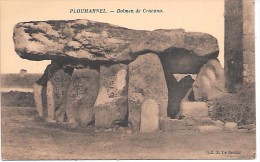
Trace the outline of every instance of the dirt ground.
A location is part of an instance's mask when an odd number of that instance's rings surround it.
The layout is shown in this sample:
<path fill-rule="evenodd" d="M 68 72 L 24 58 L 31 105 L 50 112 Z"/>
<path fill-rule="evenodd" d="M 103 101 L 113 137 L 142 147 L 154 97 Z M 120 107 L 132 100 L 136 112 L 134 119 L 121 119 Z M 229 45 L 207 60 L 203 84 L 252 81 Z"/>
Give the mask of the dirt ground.
<path fill-rule="evenodd" d="M 210 133 L 204 134 L 192 131 L 159 132 L 150 134 L 138 134 L 140 133 L 129 134 L 122 130 L 115 132 L 110 131 L 102 132 L 95 132 L 93 127 L 72 129 L 65 126 L 55 124 L 47 124 L 40 120 L 37 116 L 36 108 L 22 107 L 1 107 L 2 119 L 2 137 L 1 141 L 2 145 L 2 159 L 8 160 L 63 159 L 253 159 L 255 155 L 256 144 L 255 133 Z"/>

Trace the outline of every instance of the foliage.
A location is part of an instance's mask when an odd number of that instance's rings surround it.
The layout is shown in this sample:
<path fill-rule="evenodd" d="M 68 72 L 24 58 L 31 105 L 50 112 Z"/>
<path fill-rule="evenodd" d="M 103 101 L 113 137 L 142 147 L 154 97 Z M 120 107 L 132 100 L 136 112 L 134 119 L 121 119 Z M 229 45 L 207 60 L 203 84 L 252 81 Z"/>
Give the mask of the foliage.
<path fill-rule="evenodd" d="M 232 122 L 236 122 L 240 125 L 251 124 L 255 124 L 256 120 L 256 115 L 255 94 L 255 83 L 247 83 L 245 84 L 236 86 L 235 91 L 232 93 L 226 93 L 220 98 L 218 98 L 212 101 L 212 111 L 211 116 L 213 119 L 217 119 L 222 121 L 225 122 L 229 121 Z"/>
<path fill-rule="evenodd" d="M 2 92 L 1 95 L 1 106 L 16 107 L 35 107 L 35 102 L 33 97 L 33 93 L 29 92 L 21 92 L 15 91 L 12 91 L 8 92 Z"/>

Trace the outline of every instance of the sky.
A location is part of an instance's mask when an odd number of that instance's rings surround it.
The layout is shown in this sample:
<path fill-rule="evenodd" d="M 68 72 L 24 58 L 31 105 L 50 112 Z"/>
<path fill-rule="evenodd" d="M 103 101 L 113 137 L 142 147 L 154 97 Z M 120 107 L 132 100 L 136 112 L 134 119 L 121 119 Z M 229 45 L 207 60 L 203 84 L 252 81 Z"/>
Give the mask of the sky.
<path fill-rule="evenodd" d="M 20 58 L 15 52 L 12 38 L 14 25 L 20 22 L 29 21 L 63 20 L 84 19 L 109 23 L 132 29 L 143 30 L 168 29 L 173 29 L 182 28 L 189 32 L 202 32 L 210 34 L 217 38 L 220 50 L 219 59 L 223 67 L 224 64 L 224 0 L 163 0 L 165 1 L 129 0 L 125 1 L 119 0 L 112 0 L 108 1 L 102 0 L 91 0 L 87 1 L 79 0 L 75 1 L 71 0 L 19 0 L 1 0 L 1 19 L 1 69 L 1 73 L 19 73 L 20 69 L 26 69 L 30 73 L 42 73 L 50 61 L 31 61 Z M 164 12 L 160 14 L 149 14 L 145 13 L 137 14 L 116 13 L 98 14 L 94 14 L 90 13 L 86 14 L 75 14 L 69 13 L 70 9 L 81 9 L 83 8 L 89 9 L 93 8 L 97 9 L 99 8 L 108 10 L 127 9 L 162 9 Z"/>

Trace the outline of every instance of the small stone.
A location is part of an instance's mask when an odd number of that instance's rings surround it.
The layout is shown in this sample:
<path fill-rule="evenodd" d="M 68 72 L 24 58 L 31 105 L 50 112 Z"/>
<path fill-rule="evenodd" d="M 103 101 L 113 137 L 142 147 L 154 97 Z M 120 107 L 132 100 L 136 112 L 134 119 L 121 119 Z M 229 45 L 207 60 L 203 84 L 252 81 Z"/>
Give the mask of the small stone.
<path fill-rule="evenodd" d="M 208 107 L 206 102 L 193 102 L 185 101 L 181 103 L 181 115 L 187 117 L 199 118 L 200 117 L 207 117 L 208 115 Z"/>
<path fill-rule="evenodd" d="M 106 132 L 112 132 L 113 131 L 112 128 L 108 128 L 108 129 L 103 130 Z"/>
<path fill-rule="evenodd" d="M 126 133 L 129 134 L 133 134 L 133 131 L 131 129 L 127 129 Z"/>
<path fill-rule="evenodd" d="M 98 133 L 104 131 L 104 128 L 97 128 L 93 131 L 96 133 Z"/>
<path fill-rule="evenodd" d="M 238 126 L 238 129 L 245 129 L 249 130 L 256 127 L 255 126 L 254 124 L 246 124 L 248 125 L 244 125 Z"/>
<path fill-rule="evenodd" d="M 248 131 L 250 133 L 256 133 L 256 128 L 253 128 Z"/>
<path fill-rule="evenodd" d="M 140 131 L 141 133 L 145 133 L 154 132 L 159 130 L 159 107 L 156 101 L 152 99 L 148 99 L 144 101 L 141 108 L 141 120 Z"/>
<path fill-rule="evenodd" d="M 181 130 L 185 130 L 187 129 L 185 120 L 182 120 L 174 119 L 167 118 L 163 121 L 162 126 L 163 131 L 174 131 Z"/>
<path fill-rule="evenodd" d="M 233 132 L 237 130 L 237 123 L 231 122 L 226 122 L 225 125 L 225 130 L 229 132 Z"/>
<path fill-rule="evenodd" d="M 213 122 L 214 124 L 215 125 L 219 127 L 223 128 L 225 124 L 221 121 L 219 120 Z"/>
<path fill-rule="evenodd" d="M 211 125 L 207 125 L 203 126 L 198 126 L 199 131 L 202 133 L 206 133 L 217 132 L 221 132 L 223 129 L 217 126 Z"/>

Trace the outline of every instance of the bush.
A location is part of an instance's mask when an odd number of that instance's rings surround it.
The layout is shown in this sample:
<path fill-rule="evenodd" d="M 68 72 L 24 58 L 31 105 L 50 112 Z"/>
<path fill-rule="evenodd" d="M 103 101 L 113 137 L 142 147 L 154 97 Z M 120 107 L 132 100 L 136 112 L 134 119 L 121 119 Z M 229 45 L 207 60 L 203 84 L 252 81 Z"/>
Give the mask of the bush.
<path fill-rule="evenodd" d="M 35 102 L 33 97 L 33 93 L 31 92 L 23 92 L 15 91 L 11 91 L 9 92 L 2 92 L 1 95 L 1 104 L 2 106 L 15 107 L 35 107 Z"/>
<path fill-rule="evenodd" d="M 220 120 L 224 122 L 235 122 L 239 124 L 237 125 L 255 124 L 256 120 L 256 115 L 255 94 L 255 83 L 248 83 L 242 85 L 236 86 L 234 93 L 228 93 L 224 94 L 221 98 L 218 98 L 212 101 L 212 111 L 211 116 L 213 119 Z"/>

